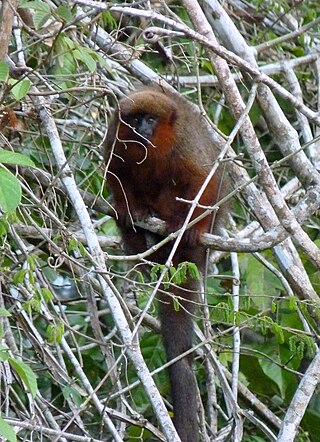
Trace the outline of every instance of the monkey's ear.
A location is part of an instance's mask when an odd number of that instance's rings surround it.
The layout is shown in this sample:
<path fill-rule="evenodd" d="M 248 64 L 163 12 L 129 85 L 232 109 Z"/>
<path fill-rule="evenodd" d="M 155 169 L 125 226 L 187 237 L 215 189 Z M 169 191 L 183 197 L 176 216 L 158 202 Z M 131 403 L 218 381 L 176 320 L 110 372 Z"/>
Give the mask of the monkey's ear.
<path fill-rule="evenodd" d="M 111 118 L 109 122 L 108 129 L 104 144 L 104 157 L 106 161 L 109 159 L 110 154 L 113 149 L 115 142 L 116 144 L 118 134 L 119 124 L 119 119 L 118 117 L 115 113 Z"/>
<path fill-rule="evenodd" d="M 174 125 L 175 121 L 176 123 L 177 117 L 177 110 L 175 109 L 173 109 L 169 118 L 169 123 L 172 125 Z"/>

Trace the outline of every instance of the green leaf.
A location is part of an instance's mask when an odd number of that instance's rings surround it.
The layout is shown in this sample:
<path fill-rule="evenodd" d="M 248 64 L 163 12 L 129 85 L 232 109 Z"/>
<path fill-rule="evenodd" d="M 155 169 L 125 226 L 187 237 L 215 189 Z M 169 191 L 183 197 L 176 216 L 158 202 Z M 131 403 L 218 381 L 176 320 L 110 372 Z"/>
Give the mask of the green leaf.
<path fill-rule="evenodd" d="M 0 317 L 10 317 L 11 315 L 11 313 L 9 311 L 2 307 L 0 307 Z"/>
<path fill-rule="evenodd" d="M 230 308 L 228 304 L 224 302 L 219 302 L 218 304 L 211 309 L 211 315 L 212 321 L 217 322 L 223 322 L 227 323 L 231 312 L 230 313 Z"/>
<path fill-rule="evenodd" d="M 155 264 L 152 268 L 150 273 L 151 279 L 152 283 L 153 282 L 157 281 L 158 277 L 162 271 L 165 267 L 164 265 L 160 264 Z"/>
<path fill-rule="evenodd" d="M 9 227 L 8 223 L 5 217 L 2 217 L 0 220 L 0 237 L 1 237 L 7 234 Z"/>
<path fill-rule="evenodd" d="M 33 161 L 28 157 L 22 154 L 10 151 L 5 150 L 1 150 L 0 153 L 0 163 L 17 165 L 29 167 L 36 167 Z"/>
<path fill-rule="evenodd" d="M 29 300 L 23 303 L 23 307 L 30 315 L 33 311 L 34 312 L 40 313 L 41 309 L 41 300 L 40 295 L 39 293 L 35 293 L 35 295 Z"/>
<path fill-rule="evenodd" d="M 285 381 L 282 375 L 282 370 L 274 361 L 266 360 L 262 359 L 259 359 L 259 363 L 265 375 L 277 385 L 282 398 L 286 397 L 285 396 L 285 390 L 286 388 Z M 278 358 L 276 354 L 273 357 L 277 362 Z"/>
<path fill-rule="evenodd" d="M 11 357 L 10 356 L 9 361 L 11 365 L 22 380 L 28 390 L 31 394 L 33 398 L 36 396 L 37 390 L 38 390 L 36 377 L 34 373 L 28 365 L 21 361 Z"/>
<path fill-rule="evenodd" d="M 0 360 L 1 362 L 6 361 L 8 360 L 9 356 L 8 351 L 8 347 L 5 345 L 0 345 Z"/>
<path fill-rule="evenodd" d="M 13 283 L 16 285 L 23 283 L 26 276 L 28 272 L 28 270 L 26 269 L 21 269 L 14 273 L 13 278 Z"/>
<path fill-rule="evenodd" d="M 43 25 L 51 16 L 51 10 L 49 6 L 46 2 L 40 0 L 30 1 L 26 0 L 22 0 L 19 4 L 20 9 L 21 8 L 27 8 L 32 9 L 36 12 L 35 13 L 33 17 L 34 24 L 36 29 L 39 30 Z"/>
<path fill-rule="evenodd" d="M 174 297 L 173 298 L 173 303 L 174 311 L 177 311 L 177 313 L 180 309 L 180 305 L 178 300 Z"/>
<path fill-rule="evenodd" d="M 108 27 L 112 29 L 116 29 L 117 25 L 117 21 L 116 20 L 110 11 L 103 11 L 102 13 L 102 17 L 106 28 L 107 27 Z"/>
<path fill-rule="evenodd" d="M 49 343 L 56 344 L 61 342 L 64 332 L 64 324 L 61 322 L 57 324 L 49 324 L 47 328 L 48 340 Z"/>
<path fill-rule="evenodd" d="M 62 389 L 62 391 L 63 395 L 66 400 L 71 397 L 78 408 L 82 405 L 83 402 L 82 397 L 78 391 L 72 387 L 71 386 L 67 386 Z"/>
<path fill-rule="evenodd" d="M 41 294 L 44 301 L 45 302 L 47 303 L 52 301 L 53 299 L 53 295 L 51 291 L 51 290 L 46 287 L 43 287 L 41 290 Z"/>
<path fill-rule="evenodd" d="M 78 242 L 75 238 L 71 237 L 68 244 L 68 251 L 71 252 L 75 251 L 76 250 L 78 246 Z"/>
<path fill-rule="evenodd" d="M 274 315 L 277 311 L 277 303 L 273 300 L 272 299 L 271 308 L 272 313 L 274 313 Z"/>
<path fill-rule="evenodd" d="M 56 10 L 55 8 L 54 14 L 58 17 L 64 22 L 67 23 L 72 21 L 73 19 L 73 15 L 69 8 L 67 6 L 61 5 L 63 6 L 59 6 Z"/>
<path fill-rule="evenodd" d="M 45 12 L 48 14 L 50 13 L 50 9 L 47 3 L 43 1 L 39 0 L 31 1 L 25 0 L 23 0 L 19 2 L 19 8 L 28 8 L 33 9 L 36 11 L 40 11 Z"/>
<path fill-rule="evenodd" d="M 21 195 L 22 195 L 20 182 L 11 172 L 4 169 L 0 167 L 0 206 L 3 211 L 6 212 L 14 211 L 17 208 L 21 201 Z"/>
<path fill-rule="evenodd" d="M 28 255 L 27 258 L 28 267 L 30 270 L 34 270 L 35 268 L 35 256 L 31 254 L 32 255 Z"/>
<path fill-rule="evenodd" d="M 10 78 L 9 84 L 14 85 L 11 91 L 14 97 L 17 101 L 19 101 L 26 96 L 30 89 L 31 85 L 31 84 L 30 80 L 26 79 L 19 81 L 11 79 Z"/>
<path fill-rule="evenodd" d="M 265 269 L 263 265 L 252 256 L 248 256 L 246 278 L 247 284 L 252 294 L 260 296 L 266 294 L 265 285 Z M 260 299 L 260 303 L 264 302 Z"/>
<path fill-rule="evenodd" d="M 0 416 L 0 435 L 7 439 L 10 442 L 16 442 L 17 440 L 16 435 L 12 427 Z"/>
<path fill-rule="evenodd" d="M 82 243 L 79 242 L 78 246 L 79 250 L 80 253 L 83 258 L 85 258 L 87 255 L 87 251 Z"/>
<path fill-rule="evenodd" d="M 7 81 L 9 77 L 9 69 L 8 64 L 3 61 L 0 61 L 0 81 L 2 81 L 7 82 Z"/>
<path fill-rule="evenodd" d="M 85 48 L 81 48 L 81 50 L 76 49 L 73 53 L 75 58 L 81 61 L 86 65 L 89 70 L 90 74 L 91 73 L 95 72 L 96 68 L 96 62 L 89 51 Z"/>
<path fill-rule="evenodd" d="M 201 276 L 197 266 L 195 263 L 188 262 L 188 270 L 191 278 L 195 280 L 199 281 L 201 280 Z"/>
<path fill-rule="evenodd" d="M 296 355 L 299 360 L 302 360 L 305 355 L 311 358 L 314 354 L 314 345 L 312 340 L 310 337 L 301 335 L 294 335 L 289 338 L 289 349 L 292 354 Z"/>
<path fill-rule="evenodd" d="M 33 19 L 36 30 L 40 30 L 46 22 L 51 16 L 51 12 L 49 10 L 49 13 L 43 10 L 44 11 L 41 10 L 37 11 L 36 11 L 33 17 Z"/>
<path fill-rule="evenodd" d="M 282 329 L 278 324 L 274 322 L 272 326 L 272 330 L 276 337 L 277 337 L 279 344 L 283 344 L 285 341 L 284 334 Z"/>
<path fill-rule="evenodd" d="M 181 285 L 183 281 L 184 283 L 185 277 L 185 270 L 184 266 L 180 263 L 177 269 L 176 267 L 172 266 L 169 268 L 169 272 L 170 278 L 174 284 L 179 285 Z"/>

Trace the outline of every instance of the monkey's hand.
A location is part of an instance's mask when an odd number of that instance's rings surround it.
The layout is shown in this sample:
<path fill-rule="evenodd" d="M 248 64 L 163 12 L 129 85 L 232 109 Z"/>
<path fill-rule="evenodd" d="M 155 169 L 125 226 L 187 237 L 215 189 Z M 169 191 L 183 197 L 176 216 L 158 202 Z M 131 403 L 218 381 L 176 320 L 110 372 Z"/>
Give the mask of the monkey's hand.
<path fill-rule="evenodd" d="M 201 238 L 202 231 L 198 229 L 196 225 L 186 230 L 184 234 L 182 239 L 183 243 L 184 243 L 191 247 L 195 247 L 195 246 L 199 245 L 200 241 L 200 236 Z"/>
<path fill-rule="evenodd" d="M 133 226 L 133 217 L 126 202 L 124 201 L 120 201 L 122 202 L 117 202 L 114 206 L 116 213 L 116 220 L 118 225 L 123 228 L 128 228 Z"/>
<path fill-rule="evenodd" d="M 202 233 L 203 233 L 201 228 L 200 230 L 197 224 L 192 227 L 186 230 L 182 238 L 182 243 L 191 247 L 194 247 L 200 243 L 200 237 Z M 180 229 L 181 228 L 183 223 L 180 217 L 176 217 L 174 218 L 170 218 L 166 223 L 166 228 L 169 233 L 174 232 Z"/>
<path fill-rule="evenodd" d="M 135 221 L 143 221 L 147 219 L 150 215 L 148 208 L 140 205 L 140 206 L 130 204 L 128 205 L 126 201 L 122 201 L 115 204 L 115 208 L 117 213 L 117 222 L 120 227 L 127 228 L 132 228 Z M 131 205 L 133 208 L 132 212 L 130 209 Z"/>

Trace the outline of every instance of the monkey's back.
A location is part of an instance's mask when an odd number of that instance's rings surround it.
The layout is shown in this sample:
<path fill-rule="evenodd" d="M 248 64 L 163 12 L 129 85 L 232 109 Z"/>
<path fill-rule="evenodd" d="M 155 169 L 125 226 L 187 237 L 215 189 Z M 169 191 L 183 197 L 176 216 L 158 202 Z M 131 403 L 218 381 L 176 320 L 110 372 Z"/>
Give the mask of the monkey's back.
<path fill-rule="evenodd" d="M 192 103 L 182 96 L 178 94 L 165 91 L 164 94 L 174 100 L 180 111 L 175 126 L 175 131 L 179 133 L 179 140 L 178 151 L 182 158 L 192 162 L 203 168 L 206 174 L 210 170 L 217 158 L 220 152 L 217 146 L 215 145 L 211 135 L 210 130 L 204 116 L 196 105 Z M 190 120 L 192 120 L 192 124 L 190 124 Z"/>

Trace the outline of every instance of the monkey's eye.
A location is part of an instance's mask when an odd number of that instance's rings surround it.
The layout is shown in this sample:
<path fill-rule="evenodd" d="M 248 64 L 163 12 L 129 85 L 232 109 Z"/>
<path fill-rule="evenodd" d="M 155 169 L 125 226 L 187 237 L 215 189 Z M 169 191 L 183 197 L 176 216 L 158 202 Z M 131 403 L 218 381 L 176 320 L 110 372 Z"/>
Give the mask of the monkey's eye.
<path fill-rule="evenodd" d="M 140 124 L 140 120 L 139 116 L 134 116 L 131 120 L 131 124 L 134 126 L 136 126 Z"/>
<path fill-rule="evenodd" d="M 152 116 L 150 116 L 146 118 L 146 123 L 149 125 L 153 126 L 156 121 L 156 118 Z"/>

